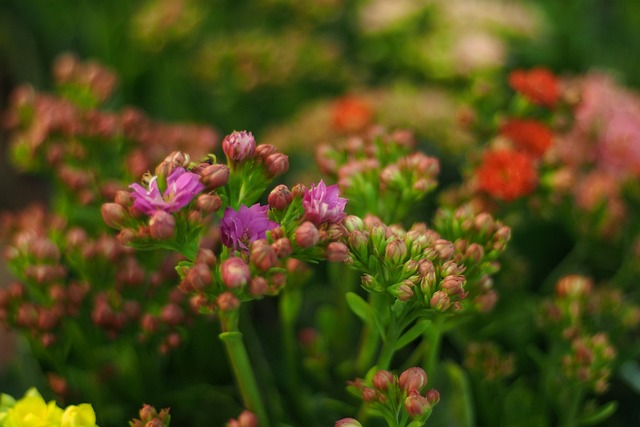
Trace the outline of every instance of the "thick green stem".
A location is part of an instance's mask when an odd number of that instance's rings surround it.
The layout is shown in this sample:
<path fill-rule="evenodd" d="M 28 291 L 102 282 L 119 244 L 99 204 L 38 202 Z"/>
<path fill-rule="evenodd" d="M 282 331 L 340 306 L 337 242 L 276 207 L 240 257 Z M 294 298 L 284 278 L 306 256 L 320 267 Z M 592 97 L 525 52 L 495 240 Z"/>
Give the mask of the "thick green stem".
<path fill-rule="evenodd" d="M 570 400 L 568 406 L 565 411 L 562 412 L 561 416 L 561 420 L 560 427 L 577 427 L 578 423 L 577 420 L 583 397 L 584 391 L 580 388 L 579 388 L 572 393 L 571 393 L 569 398 Z"/>
<path fill-rule="evenodd" d="M 380 334 L 376 328 L 369 324 L 365 324 L 363 328 L 359 353 L 356 362 L 356 369 L 359 374 L 364 374 L 368 369 L 372 367 L 375 357 L 379 350 L 380 342 Z M 380 307 L 385 304 L 384 296 L 379 293 L 376 292 L 369 294 L 369 302 L 376 313 L 380 313 L 384 309 Z"/>
<path fill-rule="evenodd" d="M 255 413 L 259 420 L 259 425 L 263 427 L 269 427 L 270 425 L 266 410 L 262 399 L 248 354 L 243 341 L 243 336 L 238 327 L 238 311 L 228 313 L 221 312 L 220 317 L 223 332 L 219 336 L 225 346 L 233 372 L 239 387 L 245 406 L 251 411 Z"/>
<path fill-rule="evenodd" d="M 442 315 L 438 315 L 429 327 L 424 334 L 424 338 L 427 345 L 424 362 L 426 372 L 430 375 L 434 375 L 438 362 L 444 326 L 445 319 Z"/>

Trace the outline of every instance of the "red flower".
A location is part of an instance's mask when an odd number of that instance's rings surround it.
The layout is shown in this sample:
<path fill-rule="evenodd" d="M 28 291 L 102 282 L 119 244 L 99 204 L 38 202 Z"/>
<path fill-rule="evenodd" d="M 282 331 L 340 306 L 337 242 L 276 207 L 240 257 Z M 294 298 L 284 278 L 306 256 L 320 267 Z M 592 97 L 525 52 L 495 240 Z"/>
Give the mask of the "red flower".
<path fill-rule="evenodd" d="M 499 149 L 485 152 L 482 163 L 475 173 L 479 190 L 483 191 L 496 198 L 510 201 L 532 192 L 536 185 L 537 181 L 537 174 L 530 156 L 524 153 L 508 149 Z"/>
<path fill-rule="evenodd" d="M 333 106 L 332 111 L 332 123 L 333 127 L 336 131 L 345 133 L 356 132 L 364 129 L 371 121 L 373 117 L 373 112 L 371 106 L 363 100 L 352 96 L 346 96 L 336 101 Z"/>
<path fill-rule="evenodd" d="M 549 107 L 553 107 L 556 103 L 559 97 L 559 93 L 558 82 L 555 76 L 548 69 L 542 68 L 535 68 L 528 71 L 522 70 L 514 70 L 509 77 L 509 84 L 514 90 L 522 95 L 531 102 L 537 104 Z"/>
<path fill-rule="evenodd" d="M 541 157 L 552 144 L 553 136 L 551 132 L 546 126 L 539 122 L 534 120 L 510 119 L 503 124 L 500 130 L 500 134 L 510 140 L 519 148 L 525 151 L 535 157 Z"/>

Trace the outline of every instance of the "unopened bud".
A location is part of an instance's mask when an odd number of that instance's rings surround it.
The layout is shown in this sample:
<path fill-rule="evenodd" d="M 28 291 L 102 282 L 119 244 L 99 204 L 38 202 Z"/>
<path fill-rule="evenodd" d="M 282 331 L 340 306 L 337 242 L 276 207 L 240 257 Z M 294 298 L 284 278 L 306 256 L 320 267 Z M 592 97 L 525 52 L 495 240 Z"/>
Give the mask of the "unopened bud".
<path fill-rule="evenodd" d="M 278 260 L 276 253 L 272 247 L 264 239 L 260 239 L 253 242 L 250 247 L 250 259 L 252 264 L 261 271 L 266 271 L 275 266 Z"/>
<path fill-rule="evenodd" d="M 385 249 L 385 260 L 389 263 L 393 265 L 397 265 L 404 261 L 408 253 L 407 247 L 403 240 L 396 239 L 392 239 L 387 245 Z"/>
<path fill-rule="evenodd" d="M 342 225 L 346 228 L 347 232 L 352 232 L 356 230 L 363 230 L 364 226 L 363 220 L 359 217 L 354 215 L 349 215 L 344 218 Z"/>
<path fill-rule="evenodd" d="M 235 131 L 223 139 L 222 148 L 228 160 L 233 164 L 241 163 L 253 157 L 256 150 L 256 143 L 253 135 L 251 132 L 241 131 Z"/>
<path fill-rule="evenodd" d="M 220 294 L 217 298 L 216 302 L 221 311 L 227 312 L 235 310 L 239 308 L 240 304 L 240 300 L 232 293 L 227 291 Z"/>
<path fill-rule="evenodd" d="M 269 286 L 267 280 L 263 277 L 257 276 L 253 277 L 249 283 L 249 292 L 251 296 L 256 297 L 260 297 L 266 294 L 269 290 Z"/>
<path fill-rule="evenodd" d="M 163 240 L 172 238 L 174 235 L 176 223 L 174 217 L 170 213 L 160 210 L 154 212 L 149 221 L 149 229 L 152 239 Z"/>
<path fill-rule="evenodd" d="M 444 260 L 451 259 L 455 252 L 455 248 L 452 242 L 445 239 L 439 239 L 434 242 L 434 248 L 440 257 Z"/>
<path fill-rule="evenodd" d="M 434 292 L 429 302 L 430 306 L 436 311 L 443 312 L 447 310 L 451 305 L 450 297 L 443 291 L 438 291 Z"/>
<path fill-rule="evenodd" d="M 382 392 L 386 391 L 389 387 L 394 385 L 396 381 L 396 377 L 390 372 L 386 370 L 377 371 L 372 380 L 373 386 L 378 390 Z"/>
<path fill-rule="evenodd" d="M 409 279 L 404 281 L 393 285 L 387 288 L 388 292 L 396 298 L 401 301 L 409 301 L 414 295 L 413 284 Z"/>
<path fill-rule="evenodd" d="M 411 367 L 400 374 L 398 382 L 400 388 L 408 394 L 412 392 L 416 392 L 418 393 L 426 386 L 428 382 L 428 378 L 426 372 L 422 368 L 418 367 Z"/>
<path fill-rule="evenodd" d="M 283 210 L 287 208 L 291 203 L 293 199 L 293 195 L 291 191 L 286 185 L 282 184 L 275 187 L 270 193 L 268 197 L 268 202 L 269 206 L 277 210 Z"/>
<path fill-rule="evenodd" d="M 427 399 L 418 393 L 411 393 L 405 398 L 404 405 L 406 410 L 408 414 L 412 417 L 417 417 L 422 415 L 431 408 L 431 406 Z"/>
<path fill-rule="evenodd" d="M 426 392 L 425 396 L 429 403 L 433 406 L 437 404 L 440 400 L 440 394 L 438 390 L 434 389 L 430 389 Z"/>
<path fill-rule="evenodd" d="M 230 170 L 226 165 L 220 164 L 213 164 L 204 168 L 200 173 L 200 179 L 207 189 L 208 190 L 214 190 L 227 184 L 230 174 Z"/>
<path fill-rule="evenodd" d="M 350 258 L 348 249 L 346 245 L 340 242 L 332 242 L 327 245 L 326 254 L 326 259 L 331 262 L 347 262 Z"/>
<path fill-rule="evenodd" d="M 276 254 L 277 258 L 286 258 L 292 254 L 293 250 L 291 243 L 289 239 L 284 237 L 278 239 L 271 245 Z"/>
<path fill-rule="evenodd" d="M 116 229 L 120 230 L 124 228 L 127 220 L 129 216 L 125 208 L 119 204 L 115 203 L 106 203 L 101 206 L 101 212 L 103 219 L 107 226 Z"/>
<path fill-rule="evenodd" d="M 306 221 L 296 228 L 295 237 L 296 244 L 302 248 L 307 248 L 311 247 L 315 245 L 319 242 L 319 233 L 317 228 L 311 221 Z"/>
<path fill-rule="evenodd" d="M 222 280 L 225 285 L 230 288 L 239 288 L 247 284 L 251 277 L 249 266 L 241 258 L 235 257 L 231 257 L 224 261 L 221 266 L 221 270 Z"/>
<path fill-rule="evenodd" d="M 197 197 L 196 202 L 196 208 L 205 214 L 209 214 L 215 212 L 219 210 L 222 204 L 222 201 L 219 195 L 213 194 L 202 194 Z"/>
<path fill-rule="evenodd" d="M 273 178 L 281 175 L 287 172 L 289 168 L 289 161 L 288 156 L 281 153 L 275 153 L 268 156 L 264 162 L 265 172 L 269 178 Z"/>
<path fill-rule="evenodd" d="M 355 419 L 351 418 L 344 418 L 339 420 L 335 422 L 335 427 L 362 427 L 361 423 Z"/>

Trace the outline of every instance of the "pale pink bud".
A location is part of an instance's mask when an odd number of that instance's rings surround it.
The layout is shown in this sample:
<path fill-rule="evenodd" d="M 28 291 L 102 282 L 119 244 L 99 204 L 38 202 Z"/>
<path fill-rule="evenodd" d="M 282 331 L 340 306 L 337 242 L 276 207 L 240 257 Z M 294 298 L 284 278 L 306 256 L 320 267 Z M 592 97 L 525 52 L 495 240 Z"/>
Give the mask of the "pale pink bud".
<path fill-rule="evenodd" d="M 233 293 L 229 292 L 222 292 L 217 298 L 216 302 L 221 311 L 225 311 L 226 312 L 235 310 L 239 308 L 240 304 L 239 300 Z"/>
<path fill-rule="evenodd" d="M 222 204 L 222 201 L 219 195 L 213 194 L 202 194 L 197 197 L 196 202 L 196 208 L 205 214 L 209 214 L 215 212 L 219 210 Z"/>
<path fill-rule="evenodd" d="M 362 427 L 361 423 L 355 419 L 351 418 L 344 418 L 339 420 L 335 422 L 335 427 Z"/>
<path fill-rule="evenodd" d="M 428 383 L 428 378 L 426 372 L 422 368 L 418 367 L 411 367 L 400 374 L 399 378 L 398 383 L 401 389 L 403 390 L 408 394 L 415 392 L 419 393 Z"/>
<path fill-rule="evenodd" d="M 392 239 L 387 245 L 385 249 L 385 260 L 392 264 L 398 264 L 403 262 L 408 253 L 407 247 L 403 240 L 396 239 Z"/>
<path fill-rule="evenodd" d="M 429 304 L 434 310 L 442 312 L 447 310 L 451 305 L 450 297 L 443 291 L 439 291 L 434 292 L 431 298 Z"/>
<path fill-rule="evenodd" d="M 253 413 L 247 410 L 246 410 L 242 412 L 238 418 L 239 427 L 257 427 L 258 425 L 258 420 L 257 416 Z"/>
<path fill-rule="evenodd" d="M 326 259 L 331 262 L 347 262 L 350 258 L 349 251 L 346 245 L 340 242 L 332 242 L 327 245 L 326 254 Z"/>
<path fill-rule="evenodd" d="M 431 408 L 431 406 L 427 399 L 416 392 L 411 393 L 405 398 L 404 405 L 407 412 L 411 417 L 418 417 Z"/>
<path fill-rule="evenodd" d="M 251 277 L 249 267 L 241 258 L 235 257 L 231 257 L 224 261 L 221 266 L 221 270 L 222 280 L 225 285 L 230 288 L 239 288 L 247 284 Z"/>
<path fill-rule="evenodd" d="M 426 392 L 425 396 L 428 401 L 432 406 L 437 404 L 438 403 L 440 399 L 440 395 L 438 390 L 434 389 L 430 389 Z"/>
<path fill-rule="evenodd" d="M 252 264 L 261 271 L 266 271 L 273 267 L 277 263 L 278 259 L 275 251 L 264 239 L 260 239 L 251 243 L 250 248 L 250 259 Z"/>
<path fill-rule="evenodd" d="M 396 381 L 396 377 L 390 372 L 386 370 L 378 370 L 374 376 L 372 382 L 376 389 L 383 392 L 387 390 L 390 386 L 394 385 Z"/>
<path fill-rule="evenodd" d="M 269 286 L 267 280 L 263 277 L 257 276 L 253 277 L 249 283 L 249 293 L 254 297 L 260 297 L 266 294 L 269 290 Z"/>
<path fill-rule="evenodd" d="M 305 221 L 296 229 L 295 234 L 295 240 L 298 246 L 302 248 L 307 248 L 311 247 L 315 245 L 319 242 L 319 233 L 317 227 L 313 223 L 309 221 Z"/>
<path fill-rule="evenodd" d="M 119 204 L 115 203 L 106 203 L 101 206 L 101 212 L 103 219 L 107 226 L 119 230 L 125 227 L 125 225 L 129 216 L 125 208 Z"/>
<path fill-rule="evenodd" d="M 281 175 L 287 172 L 289 168 L 289 163 L 288 156 L 281 153 L 275 153 L 268 156 L 265 160 L 264 165 L 266 173 L 269 178 L 273 178 Z"/>
<path fill-rule="evenodd" d="M 175 218 L 168 212 L 162 210 L 158 210 L 154 212 L 149 221 L 149 229 L 151 237 L 158 240 L 165 240 L 173 237 L 176 225 Z"/>
<path fill-rule="evenodd" d="M 230 174 L 230 170 L 226 165 L 220 164 L 213 164 L 209 165 L 200 171 L 200 180 L 205 186 L 209 190 L 214 190 L 227 184 Z"/>
<path fill-rule="evenodd" d="M 292 254 L 293 249 L 291 243 L 289 239 L 284 237 L 276 240 L 272 245 L 272 247 L 276 254 L 278 258 L 283 258 L 287 257 Z"/>

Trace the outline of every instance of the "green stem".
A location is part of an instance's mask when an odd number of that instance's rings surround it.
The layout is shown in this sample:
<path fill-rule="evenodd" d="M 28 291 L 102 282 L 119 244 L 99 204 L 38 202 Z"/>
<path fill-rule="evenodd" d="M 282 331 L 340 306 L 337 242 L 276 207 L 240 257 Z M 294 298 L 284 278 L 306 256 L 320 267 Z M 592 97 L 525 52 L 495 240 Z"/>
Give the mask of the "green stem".
<path fill-rule="evenodd" d="M 379 349 L 380 337 L 378 330 L 370 325 L 365 324 L 363 328 L 361 339 L 360 350 L 356 362 L 356 369 L 358 374 L 364 374 L 367 370 L 373 366 L 374 359 Z M 384 295 L 376 292 L 369 294 L 369 302 L 376 313 L 380 313 L 385 309 L 381 307 L 385 304 Z"/>
<path fill-rule="evenodd" d="M 584 392 L 581 387 L 577 387 L 577 390 L 570 394 L 570 398 L 569 404 L 565 411 L 562 411 L 560 427 L 577 427 L 578 425 L 577 419 L 583 398 Z"/>
<path fill-rule="evenodd" d="M 427 345 L 424 362 L 426 372 L 430 375 L 434 375 L 438 361 L 444 328 L 445 317 L 441 315 L 437 315 L 428 329 L 425 331 L 424 338 Z"/>
<path fill-rule="evenodd" d="M 243 341 L 243 335 L 238 328 L 238 311 L 224 313 L 220 312 L 220 319 L 223 332 L 219 334 L 219 338 L 221 339 L 225 346 L 233 372 L 239 387 L 245 406 L 250 410 L 255 413 L 259 420 L 259 425 L 263 427 L 270 427 L 267 415 L 248 354 Z"/>

